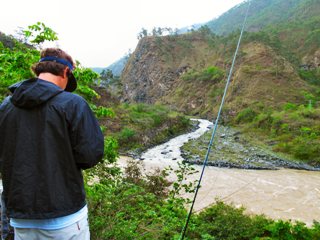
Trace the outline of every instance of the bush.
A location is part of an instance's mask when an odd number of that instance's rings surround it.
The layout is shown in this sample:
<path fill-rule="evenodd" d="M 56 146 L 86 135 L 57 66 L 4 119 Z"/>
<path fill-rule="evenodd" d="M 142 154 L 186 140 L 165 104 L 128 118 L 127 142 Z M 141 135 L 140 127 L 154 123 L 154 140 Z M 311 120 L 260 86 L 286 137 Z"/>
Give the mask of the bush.
<path fill-rule="evenodd" d="M 126 127 L 121 130 L 121 131 L 117 136 L 118 141 L 120 142 L 124 142 L 128 141 L 135 136 L 136 133 L 135 130 L 134 130 Z"/>
<path fill-rule="evenodd" d="M 132 122 L 139 124 L 143 129 L 147 129 L 157 127 L 159 126 L 168 120 L 170 112 L 168 108 L 161 105 L 151 105 L 139 103 L 140 104 L 135 104 L 130 108 L 129 117 L 130 118 Z"/>
<path fill-rule="evenodd" d="M 283 110 L 287 111 L 292 110 L 296 110 L 297 109 L 297 105 L 293 103 L 289 103 L 291 102 L 284 104 L 283 109 Z"/>
<path fill-rule="evenodd" d="M 320 71 L 318 70 L 299 70 L 299 72 L 298 72 L 300 77 L 306 81 L 314 85 L 320 86 Z"/>
<path fill-rule="evenodd" d="M 235 119 L 236 123 L 245 123 L 252 122 L 253 120 L 257 115 L 257 114 L 253 109 L 249 108 L 244 108 L 246 109 L 241 110 L 237 115 Z"/>
<path fill-rule="evenodd" d="M 185 74 L 183 74 L 181 78 L 184 80 L 191 80 L 208 81 L 217 82 L 223 79 L 224 75 L 224 71 L 218 67 L 214 66 L 210 66 L 210 67 L 197 71 L 192 69 L 188 70 Z"/>
<path fill-rule="evenodd" d="M 128 163 L 123 175 L 118 174 L 110 178 L 100 178 L 104 181 L 97 182 L 92 185 L 86 185 L 87 196 L 89 208 L 89 218 L 92 240 L 99 239 L 171 239 L 180 233 L 186 215 L 186 211 L 184 207 L 184 201 L 179 198 L 170 198 L 170 201 L 166 200 L 167 193 L 171 184 L 165 179 L 166 174 L 162 172 L 143 176 L 140 166 L 136 164 L 137 162 Z M 99 172 L 103 174 L 103 170 Z"/>
<path fill-rule="evenodd" d="M 112 117 L 116 116 L 115 115 L 114 111 L 112 110 L 114 109 L 103 107 L 105 106 L 97 106 L 94 104 L 90 104 L 90 107 L 95 114 L 97 118 Z"/>
<path fill-rule="evenodd" d="M 123 152 L 131 151 L 140 152 L 151 146 L 162 143 L 172 137 L 185 132 L 190 129 L 191 125 L 189 119 L 180 113 L 171 110 L 167 107 L 162 105 L 136 104 L 128 105 L 130 104 L 122 104 L 115 111 L 117 116 L 115 120 L 111 120 L 118 126 L 124 126 L 126 127 L 119 132 L 111 134 L 120 142 L 120 150 Z"/>
<path fill-rule="evenodd" d="M 259 116 L 258 114 L 254 120 L 254 126 L 258 127 L 258 128 L 267 130 L 271 130 L 273 120 L 272 115 L 269 111 L 268 113 L 260 113 Z"/>
<path fill-rule="evenodd" d="M 272 239 L 296 240 L 307 240 L 316 239 L 311 236 L 314 235 L 313 231 L 307 228 L 304 223 L 300 222 L 296 222 L 295 224 L 291 224 L 293 223 L 286 221 L 281 220 L 274 222 L 267 226 L 266 228 L 268 231 L 271 238 Z"/>
<path fill-rule="evenodd" d="M 38 61 L 40 56 L 39 52 L 32 48 L 28 48 L 19 42 L 15 42 L 15 47 L 11 49 L 0 46 L 0 94 L 5 94 L 8 92 L 7 88 L 11 85 L 15 83 L 34 76 L 30 68 L 31 68 L 32 64 Z"/>
<path fill-rule="evenodd" d="M 296 138 L 291 142 L 293 143 L 292 150 L 293 153 L 296 158 L 313 162 L 318 162 L 318 166 L 320 163 L 319 155 L 320 149 L 319 141 L 320 140 L 309 137 L 305 137 L 301 136 Z"/>
<path fill-rule="evenodd" d="M 233 240 L 246 239 L 253 239 L 257 236 L 263 236 L 266 231 L 263 227 L 267 225 L 272 221 L 266 219 L 264 216 L 257 216 L 251 217 L 244 214 L 244 208 L 236 208 L 230 205 L 227 205 L 220 201 L 219 200 L 216 204 L 202 212 L 201 212 L 197 218 L 196 224 L 198 224 L 197 232 L 192 232 L 196 238 L 200 238 L 199 233 L 208 235 L 217 239 Z"/>

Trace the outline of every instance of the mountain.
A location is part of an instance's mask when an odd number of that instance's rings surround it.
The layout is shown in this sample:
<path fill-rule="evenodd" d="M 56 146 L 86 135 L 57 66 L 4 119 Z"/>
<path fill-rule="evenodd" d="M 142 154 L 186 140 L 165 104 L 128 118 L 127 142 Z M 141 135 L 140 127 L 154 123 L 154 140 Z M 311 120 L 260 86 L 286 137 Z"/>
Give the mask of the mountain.
<path fill-rule="evenodd" d="M 136 50 L 124 70 L 122 76 L 122 83 L 124 87 L 124 101 L 154 103 L 160 102 L 168 104 L 175 108 L 188 114 L 205 116 L 213 114 L 213 110 L 217 108 L 225 84 L 224 80 L 230 67 L 232 55 L 235 45 L 234 37 L 208 39 L 198 34 L 189 34 L 176 37 L 165 37 L 160 40 L 152 37 L 146 38 L 139 42 Z M 310 89 L 309 84 L 300 78 L 294 65 L 289 61 L 263 42 L 245 41 L 242 46 L 229 91 L 227 106 L 230 112 L 237 112 L 245 107 L 259 103 L 279 108 L 287 101 L 299 104 L 303 99 L 301 91 Z M 216 71 L 217 77 L 210 75 L 209 71 Z M 286 99 L 283 98 L 283 92 L 286 92 Z M 287 91 L 288 86 L 292 87 Z"/>
<path fill-rule="evenodd" d="M 120 76 L 127 62 L 128 58 L 128 56 L 125 56 L 123 57 L 117 61 L 107 67 L 106 69 L 110 69 L 115 76 Z"/>
<path fill-rule="evenodd" d="M 99 74 L 104 70 L 111 70 L 114 76 L 120 76 L 127 62 L 128 58 L 128 56 L 125 56 L 110 65 L 105 68 L 94 68 L 96 67 L 91 68 L 91 69 Z"/>
<path fill-rule="evenodd" d="M 292 0 L 288 1 L 270 0 L 252 0 L 248 25 L 244 34 L 231 80 L 222 115 L 223 124 L 232 124 L 247 130 L 273 150 L 288 154 L 297 159 L 302 159 L 316 165 L 320 163 L 320 128 L 320 32 L 319 1 L 311 0 Z M 164 104 L 190 115 L 200 116 L 211 119 L 216 116 L 225 86 L 225 81 L 228 75 L 240 32 L 237 28 L 243 19 L 246 6 L 244 2 L 214 21 L 216 33 L 212 33 L 208 26 L 184 34 L 164 36 L 150 36 L 142 38 L 129 59 L 121 75 L 122 99 L 126 102 L 138 102 L 154 104 Z M 226 27 L 234 25 L 233 29 Z"/>
<path fill-rule="evenodd" d="M 320 2 L 317 0 L 285 0 L 287 1 L 279 0 L 250 0 L 250 9 L 247 20 L 246 31 L 257 32 L 265 27 L 283 23 L 285 25 L 289 22 L 296 21 L 294 22 L 308 20 L 312 16 L 316 17 L 320 11 Z M 178 34 L 182 34 L 190 32 L 192 30 L 197 30 L 202 26 L 206 25 L 215 33 L 219 35 L 226 35 L 241 28 L 244 16 L 247 10 L 249 1 L 245 1 L 226 12 L 219 17 L 212 20 L 206 23 L 199 23 L 179 29 Z M 119 76 L 123 69 L 127 59 L 125 57 L 117 61 L 104 69 L 111 69 L 115 75 Z"/>
<path fill-rule="evenodd" d="M 189 75 L 200 75 L 213 66 L 218 67 L 226 76 L 236 44 L 239 32 L 235 31 L 242 21 L 247 7 L 248 2 L 244 2 L 230 10 L 217 19 L 206 25 L 210 28 L 215 26 L 215 30 L 226 35 L 221 36 L 210 33 L 205 28 L 179 35 L 171 36 L 149 36 L 141 39 L 135 51 L 129 59 L 121 77 L 124 88 L 123 93 L 125 101 L 154 103 L 159 102 L 168 102 L 179 109 L 183 109 L 189 113 L 198 113 L 211 112 L 207 103 L 214 103 L 215 96 L 221 87 L 217 87 L 218 82 L 202 81 L 184 81 L 182 75 L 189 71 Z M 255 79 L 255 75 L 268 79 L 271 89 L 275 73 L 278 82 L 282 82 L 284 86 L 288 86 L 293 80 L 300 83 L 296 86 L 305 90 L 309 87 L 306 81 L 312 79 L 313 83 L 318 83 L 317 79 L 318 73 L 310 73 L 311 78 L 307 79 L 302 71 L 305 67 L 307 71 L 319 68 L 320 58 L 320 18 L 318 14 L 320 9 L 320 2 L 315 0 L 252 0 L 250 10 L 247 29 L 253 31 L 245 33 L 233 78 L 242 77 L 249 74 L 248 78 Z M 193 91 L 200 86 L 204 87 L 200 95 L 185 90 L 190 85 Z M 292 92 L 290 99 L 299 99 L 299 90 Z M 185 100 L 186 95 L 192 95 L 193 100 L 184 102 L 180 98 Z M 254 54 L 253 58 L 258 60 L 252 61 L 248 59 L 249 54 Z M 260 62 L 256 62 L 261 58 L 261 54 L 265 57 Z M 279 97 L 273 94 L 272 99 L 276 99 Z M 262 93 L 261 97 L 266 94 L 270 95 L 270 93 Z M 194 99 L 201 98 L 199 102 Z M 257 71 L 261 68 L 265 71 Z M 239 94 L 245 94 L 242 90 Z"/>

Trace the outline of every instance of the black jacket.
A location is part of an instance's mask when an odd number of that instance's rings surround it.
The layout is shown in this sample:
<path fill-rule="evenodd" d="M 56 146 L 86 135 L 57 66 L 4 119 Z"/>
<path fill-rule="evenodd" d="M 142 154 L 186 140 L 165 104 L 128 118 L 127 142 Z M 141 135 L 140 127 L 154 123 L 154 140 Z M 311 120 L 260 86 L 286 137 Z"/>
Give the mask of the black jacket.
<path fill-rule="evenodd" d="M 81 169 L 93 167 L 102 159 L 104 145 L 103 136 L 97 121 L 85 100 L 79 96 L 62 90 L 53 83 L 35 78 L 14 85 L 9 88 L 13 93 L 12 97 L 7 97 L 0 106 L 0 164 L 3 179 L 4 197 L 9 217 L 27 219 L 46 219 L 69 215 L 79 210 L 86 204 L 83 180 Z"/>

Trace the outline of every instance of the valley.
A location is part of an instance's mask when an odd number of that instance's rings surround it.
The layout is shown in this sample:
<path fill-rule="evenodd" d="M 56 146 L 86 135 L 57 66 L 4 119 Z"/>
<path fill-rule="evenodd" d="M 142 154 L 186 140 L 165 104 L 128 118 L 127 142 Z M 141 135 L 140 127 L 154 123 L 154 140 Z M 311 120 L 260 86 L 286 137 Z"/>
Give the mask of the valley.
<path fill-rule="evenodd" d="M 185 219 L 193 185 L 198 178 L 209 141 L 212 127 L 208 119 L 214 119 L 217 114 L 239 35 L 238 25 L 243 18 L 244 2 L 208 23 L 180 34 L 167 28 L 154 28 L 153 32 L 142 31 L 137 47 L 117 64 L 112 65 L 114 72 L 106 68 L 93 70 L 85 67 L 78 62 L 74 74 L 78 82 L 78 89 L 74 92 L 85 99 L 97 118 L 105 138 L 105 159 L 94 168 L 83 171 L 88 202 L 90 227 L 93 239 L 178 239 Z M 239 51 L 214 142 L 210 154 L 188 233 L 188 239 L 307 239 L 320 239 L 319 174 L 320 160 L 320 0 L 252 0 L 252 9 Z M 0 101 L 10 95 L 7 87 L 21 80 L 33 77 L 29 67 L 40 59 L 39 48 L 0 32 Z M 138 169 L 141 164 L 145 170 Z M 170 165 L 172 170 L 165 171 Z M 187 175 L 195 170 L 199 172 Z"/>

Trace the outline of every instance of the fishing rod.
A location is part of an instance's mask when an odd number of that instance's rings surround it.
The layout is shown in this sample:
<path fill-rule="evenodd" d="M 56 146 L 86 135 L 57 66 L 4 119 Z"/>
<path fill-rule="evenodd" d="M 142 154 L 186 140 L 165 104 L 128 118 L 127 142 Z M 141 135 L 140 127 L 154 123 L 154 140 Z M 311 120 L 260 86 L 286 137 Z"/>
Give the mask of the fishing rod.
<path fill-rule="evenodd" d="M 183 240 L 185 236 L 188 225 L 189 222 L 192 214 L 193 209 L 198 192 L 204 173 L 205 168 L 207 164 L 209 155 L 213 142 L 218 125 L 218 124 L 222 110 L 229 85 L 236 59 L 240 45 L 242 38 L 242 37 L 246 23 L 249 10 L 250 9 L 251 1 L 249 0 L 248 2 L 248 6 L 242 26 L 236 49 L 228 76 L 223 95 L 219 109 L 215 122 L 210 141 L 207 150 L 200 177 L 197 185 L 196 188 L 193 200 L 188 214 L 186 220 L 185 224 L 183 228 L 180 236 L 180 240 Z"/>

